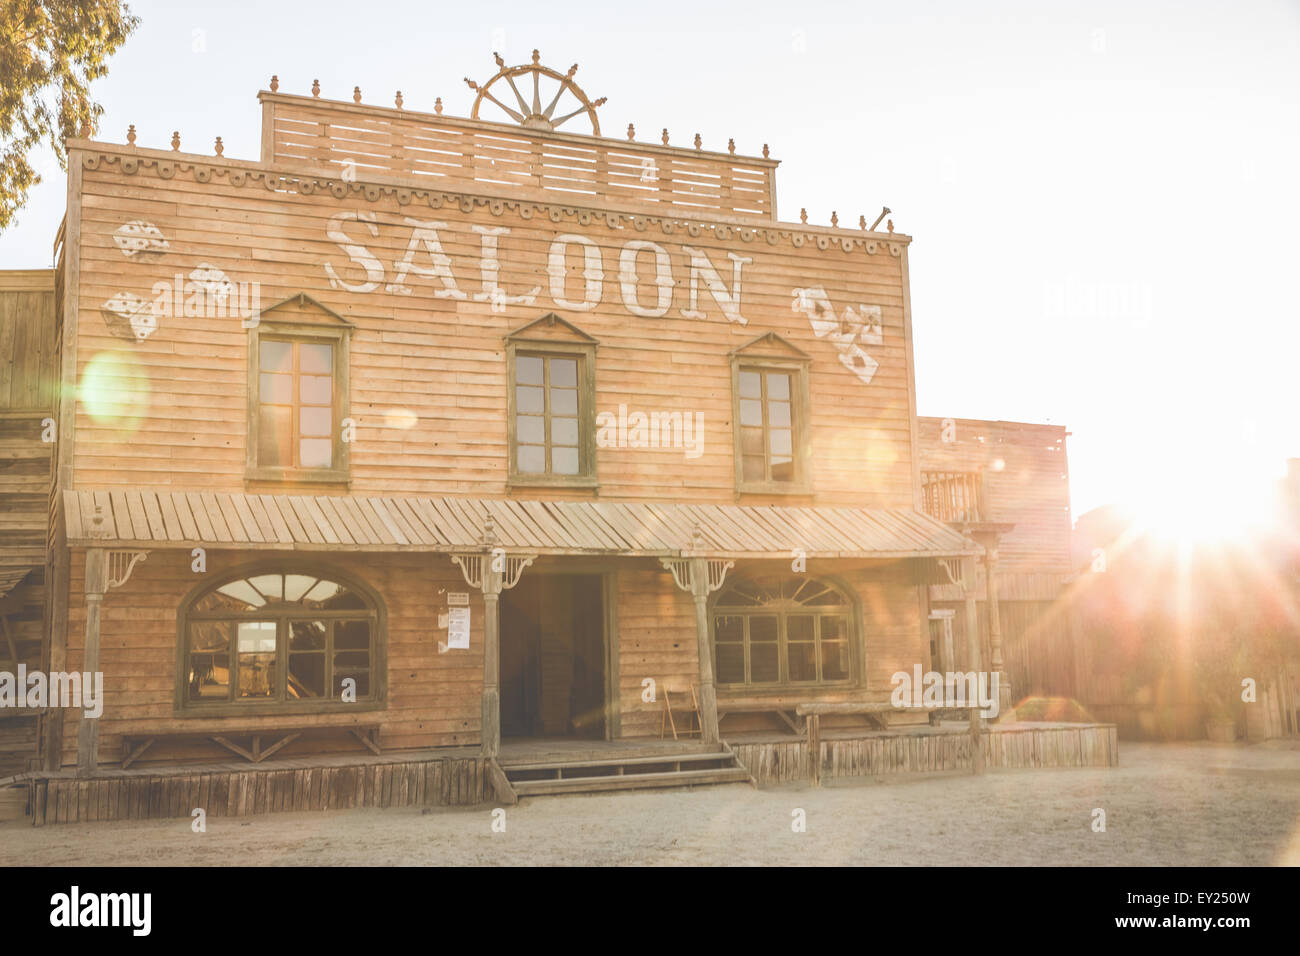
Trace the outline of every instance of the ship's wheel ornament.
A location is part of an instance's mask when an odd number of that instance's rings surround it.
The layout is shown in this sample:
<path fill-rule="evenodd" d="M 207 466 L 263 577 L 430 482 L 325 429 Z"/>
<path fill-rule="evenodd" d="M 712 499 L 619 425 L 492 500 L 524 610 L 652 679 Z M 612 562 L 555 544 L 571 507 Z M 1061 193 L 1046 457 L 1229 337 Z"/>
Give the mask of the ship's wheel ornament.
<path fill-rule="evenodd" d="M 484 100 L 488 100 L 525 128 L 552 132 L 568 121 L 585 113 L 591 121 L 593 135 L 601 135 L 596 109 L 607 101 L 604 97 L 592 102 L 572 79 L 579 66 L 575 64 L 564 75 L 540 64 L 539 50 L 533 50 L 531 64 L 508 67 L 499 54 L 493 54 L 500 71 L 481 86 L 467 77 L 464 82 L 477 94 L 470 114 L 471 118 L 480 118 L 480 109 Z M 507 85 L 518 108 L 508 105 L 494 94 L 493 86 L 506 100 L 511 99 L 504 90 Z M 569 109 L 576 102 L 577 108 L 557 116 L 557 108 Z M 524 94 L 531 84 L 531 101 Z M 543 97 L 549 97 L 549 103 L 543 108 Z M 523 90 L 516 81 L 522 79 Z"/>

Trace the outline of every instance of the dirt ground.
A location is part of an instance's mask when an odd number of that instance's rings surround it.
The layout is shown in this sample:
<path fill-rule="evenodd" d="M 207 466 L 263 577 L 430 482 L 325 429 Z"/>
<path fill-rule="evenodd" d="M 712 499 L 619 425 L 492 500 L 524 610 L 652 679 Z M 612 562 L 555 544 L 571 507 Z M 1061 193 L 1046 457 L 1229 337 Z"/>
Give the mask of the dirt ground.
<path fill-rule="evenodd" d="M 1300 741 L 1273 741 L 1262 745 L 1121 744 L 1121 767 L 1109 770 L 1034 770 L 993 772 L 981 778 L 953 774 L 836 782 L 816 792 L 802 786 L 755 790 L 743 785 L 694 790 L 533 798 L 505 811 L 506 832 L 492 832 L 493 807 L 337 811 L 272 815 L 249 819 L 208 819 L 207 833 L 193 834 L 188 820 L 59 825 L 36 829 L 22 822 L 0 825 L 0 865 L 545 865 L 879 865 L 973 864 L 978 865 L 1300 865 Z M 796 808 L 806 812 L 806 832 L 791 831 Z M 1104 809 L 1106 832 L 1092 830 L 1093 811 Z"/>

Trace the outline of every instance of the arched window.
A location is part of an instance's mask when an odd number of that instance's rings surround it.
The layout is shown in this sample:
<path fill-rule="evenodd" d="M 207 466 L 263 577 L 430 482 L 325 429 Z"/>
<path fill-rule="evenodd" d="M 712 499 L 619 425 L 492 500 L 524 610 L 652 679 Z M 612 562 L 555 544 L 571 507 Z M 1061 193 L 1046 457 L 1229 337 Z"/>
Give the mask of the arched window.
<path fill-rule="evenodd" d="M 711 618 L 717 684 L 721 687 L 776 687 L 851 684 L 856 672 L 855 649 L 855 607 L 853 601 L 835 585 L 820 579 L 788 575 L 737 577 L 719 593 L 714 602 Z"/>
<path fill-rule="evenodd" d="M 178 702 L 183 710 L 232 713 L 266 710 L 306 712 L 377 703 L 383 698 L 383 606 L 367 589 L 332 572 L 301 569 L 259 568 L 202 589 L 181 609 Z"/>

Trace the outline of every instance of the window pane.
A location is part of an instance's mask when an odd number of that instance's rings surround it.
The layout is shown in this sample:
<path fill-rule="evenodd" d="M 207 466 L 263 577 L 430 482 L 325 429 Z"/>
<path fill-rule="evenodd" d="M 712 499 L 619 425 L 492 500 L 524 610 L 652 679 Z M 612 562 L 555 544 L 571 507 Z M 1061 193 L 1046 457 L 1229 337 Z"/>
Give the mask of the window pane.
<path fill-rule="evenodd" d="M 834 642 L 830 643 L 822 642 L 821 649 L 823 662 L 822 667 L 822 674 L 823 680 L 846 680 L 849 676 L 849 655 L 847 642 Z"/>
<path fill-rule="evenodd" d="M 292 376 L 287 374 L 271 374 L 263 372 L 260 377 L 260 399 L 261 403 L 289 404 L 292 400 Z"/>
<path fill-rule="evenodd" d="M 292 408 L 262 405 L 259 410 L 259 463 L 264 466 L 284 467 L 291 465 L 292 431 Z"/>
<path fill-rule="evenodd" d="M 330 405 L 332 401 L 332 376 L 319 376 L 305 375 L 300 378 L 300 399 L 303 403 L 319 405 Z"/>
<path fill-rule="evenodd" d="M 750 642 L 776 642 L 778 638 L 778 618 L 774 615 L 755 615 L 750 618 Z"/>
<path fill-rule="evenodd" d="M 801 682 L 816 681 L 815 643 L 794 643 L 787 646 L 788 657 L 789 680 L 793 682 Z"/>
<path fill-rule="evenodd" d="M 330 467 L 332 462 L 332 439 L 312 439 L 300 440 L 300 465 L 304 468 Z"/>
<path fill-rule="evenodd" d="M 758 373 L 750 371 L 741 371 L 739 374 L 739 388 L 741 397 L 756 399 L 761 398 L 761 381 Z"/>
<path fill-rule="evenodd" d="M 717 675 L 718 682 L 722 684 L 743 683 L 745 679 L 744 674 L 744 648 L 742 644 L 719 644 L 716 649 Z"/>
<path fill-rule="evenodd" d="M 263 606 L 266 602 L 265 597 L 245 580 L 241 579 L 224 585 L 218 589 L 219 593 L 223 594 L 240 603 L 245 608 L 254 608 Z"/>
<path fill-rule="evenodd" d="M 369 651 L 370 645 L 370 624 L 366 621 L 335 622 L 334 644 L 335 650 L 358 650 Z"/>
<path fill-rule="evenodd" d="M 524 386 L 516 386 L 516 413 L 542 415 L 545 409 L 544 402 L 544 389 L 540 387 Z"/>
<path fill-rule="evenodd" d="M 344 592 L 344 588 L 336 582 L 325 580 L 321 580 L 311 588 L 302 598 L 303 603 L 309 605 L 320 606 Z"/>
<path fill-rule="evenodd" d="M 769 434 L 770 449 L 774 462 L 780 458 L 788 459 L 792 454 L 792 433 L 789 429 L 773 428 Z"/>
<path fill-rule="evenodd" d="M 517 449 L 517 470 L 521 473 L 545 473 L 545 448 L 540 445 L 519 445 Z"/>
<path fill-rule="evenodd" d="M 788 400 L 790 396 L 789 374 L 769 372 L 767 376 L 767 382 L 768 398 L 778 400 Z"/>
<path fill-rule="evenodd" d="M 326 647 L 327 626 L 324 622 L 316 621 L 292 621 L 290 625 L 290 652 L 309 651 L 324 651 Z"/>
<path fill-rule="evenodd" d="M 251 577 L 247 580 L 254 588 L 268 599 L 279 600 L 283 598 L 283 576 L 277 573 Z"/>
<path fill-rule="evenodd" d="M 190 642 L 189 671 L 187 676 L 188 700 L 229 700 L 230 622 L 197 622 L 190 625 Z"/>
<path fill-rule="evenodd" d="M 271 371 L 288 372 L 292 370 L 292 343 L 273 341 L 261 341 L 260 346 L 260 366 L 262 371 Z"/>
<path fill-rule="evenodd" d="M 769 424 L 774 427 L 783 428 L 787 428 L 791 426 L 791 407 L 789 402 L 769 402 L 768 406 L 769 420 Z"/>
<path fill-rule="evenodd" d="M 238 667 L 238 698 L 272 698 L 277 694 L 276 655 L 276 624 L 272 622 L 238 622 L 237 627 Z"/>
<path fill-rule="evenodd" d="M 553 473 L 564 475 L 577 475 L 579 471 L 579 456 L 577 448 L 555 447 L 552 450 L 552 461 Z"/>
<path fill-rule="evenodd" d="M 324 653 L 290 653 L 289 658 L 287 684 L 287 695 L 289 699 L 307 699 L 324 697 L 325 688 L 325 665 L 326 661 Z"/>
<path fill-rule="evenodd" d="M 332 409 L 325 407 L 302 407 L 300 411 L 300 434 L 306 436 L 329 436 L 331 432 Z"/>
<path fill-rule="evenodd" d="M 771 477 L 772 481 L 791 482 L 795 481 L 793 461 L 789 459 L 777 459 L 775 456 L 772 461 L 771 472 Z"/>
<path fill-rule="evenodd" d="M 778 646 L 774 643 L 750 643 L 750 680 L 755 683 L 770 683 L 779 681 Z"/>
<path fill-rule="evenodd" d="M 578 408 L 577 389 L 552 389 L 551 396 L 551 410 L 553 414 L 576 416 Z"/>
<path fill-rule="evenodd" d="M 747 481 L 763 481 L 765 478 L 764 467 L 764 459 L 760 456 L 745 455 L 742 459 L 742 480 Z"/>
<path fill-rule="evenodd" d="M 847 638 L 846 623 L 843 618 L 830 616 L 822 616 L 820 620 L 821 637 L 822 641 L 844 640 Z"/>
<path fill-rule="evenodd" d="M 534 444 L 539 445 L 544 443 L 545 437 L 544 418 L 539 416 L 519 415 L 516 418 L 516 442 L 523 444 Z"/>
<path fill-rule="evenodd" d="M 539 385 L 543 384 L 543 369 L 542 358 L 537 356 L 529 356 L 517 355 L 516 360 L 516 382 L 520 384 Z"/>
<path fill-rule="evenodd" d="M 722 642 L 740 643 L 743 639 L 743 618 L 738 616 L 720 616 L 715 618 L 715 641 Z"/>
<path fill-rule="evenodd" d="M 746 427 L 741 429 L 741 446 L 742 454 L 760 456 L 764 455 L 765 448 L 762 428 L 750 428 Z"/>
<path fill-rule="evenodd" d="M 814 618 L 809 615 L 790 615 L 787 619 L 787 642 L 812 642 L 814 638 Z"/>
<path fill-rule="evenodd" d="M 316 576 L 289 574 L 285 576 L 285 600 L 292 602 L 298 602 L 317 580 Z"/>
<path fill-rule="evenodd" d="M 576 418 L 552 417 L 552 432 L 551 439 L 553 444 L 564 446 L 576 446 L 578 442 L 578 423 Z"/>
<path fill-rule="evenodd" d="M 740 404 L 740 425 L 761 427 L 763 423 L 762 414 L 762 403 L 757 400 L 741 399 Z"/>
<path fill-rule="evenodd" d="M 333 347 L 329 345 L 311 344 L 299 344 L 300 356 L 300 372 L 305 373 L 328 374 L 333 371 Z"/>
<path fill-rule="evenodd" d="M 568 358 L 551 358 L 550 363 L 550 386 L 555 387 L 577 387 L 577 360 Z"/>

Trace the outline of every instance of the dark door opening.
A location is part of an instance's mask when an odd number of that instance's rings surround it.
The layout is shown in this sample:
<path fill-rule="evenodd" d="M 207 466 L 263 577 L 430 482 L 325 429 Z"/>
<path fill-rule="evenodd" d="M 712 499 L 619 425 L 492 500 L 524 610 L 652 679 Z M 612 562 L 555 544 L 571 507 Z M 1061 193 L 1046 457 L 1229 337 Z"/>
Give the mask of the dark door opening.
<path fill-rule="evenodd" d="M 567 737 L 603 739 L 605 735 L 605 646 L 602 578 L 598 575 L 524 573 L 516 587 L 502 593 L 500 605 L 500 652 L 501 732 L 503 737 Z"/>

